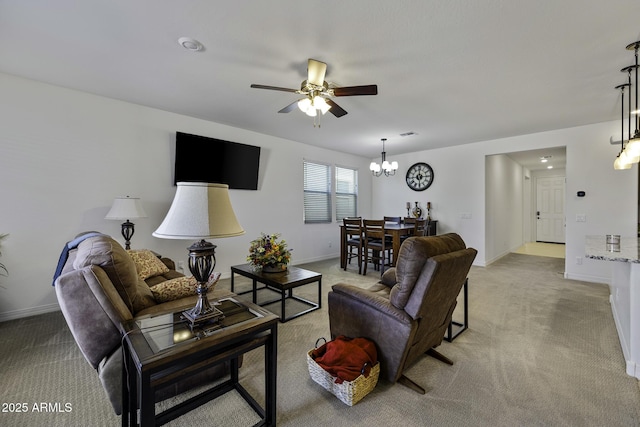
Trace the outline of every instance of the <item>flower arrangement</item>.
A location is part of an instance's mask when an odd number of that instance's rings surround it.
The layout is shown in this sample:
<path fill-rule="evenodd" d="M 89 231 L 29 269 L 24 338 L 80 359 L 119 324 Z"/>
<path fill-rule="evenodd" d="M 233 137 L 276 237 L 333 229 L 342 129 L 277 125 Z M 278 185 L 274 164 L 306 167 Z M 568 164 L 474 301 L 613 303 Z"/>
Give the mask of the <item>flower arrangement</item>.
<path fill-rule="evenodd" d="M 290 261 L 291 257 L 291 250 L 287 248 L 287 244 L 285 240 L 277 241 L 281 234 L 273 234 L 269 235 L 261 232 L 261 237 L 250 242 L 249 254 L 246 259 L 254 268 L 261 268 L 265 266 L 278 266 L 280 270 L 285 270 L 287 265 Z"/>

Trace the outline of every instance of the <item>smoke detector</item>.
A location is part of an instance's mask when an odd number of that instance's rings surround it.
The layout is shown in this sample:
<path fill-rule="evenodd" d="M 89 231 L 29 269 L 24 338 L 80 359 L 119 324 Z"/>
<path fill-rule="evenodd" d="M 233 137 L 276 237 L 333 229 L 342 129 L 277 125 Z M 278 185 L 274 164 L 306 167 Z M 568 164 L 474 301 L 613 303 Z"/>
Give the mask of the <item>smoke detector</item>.
<path fill-rule="evenodd" d="M 189 37 L 182 37 L 178 39 L 178 43 L 184 48 L 187 50 L 194 52 L 204 50 L 204 46 L 199 41 Z"/>

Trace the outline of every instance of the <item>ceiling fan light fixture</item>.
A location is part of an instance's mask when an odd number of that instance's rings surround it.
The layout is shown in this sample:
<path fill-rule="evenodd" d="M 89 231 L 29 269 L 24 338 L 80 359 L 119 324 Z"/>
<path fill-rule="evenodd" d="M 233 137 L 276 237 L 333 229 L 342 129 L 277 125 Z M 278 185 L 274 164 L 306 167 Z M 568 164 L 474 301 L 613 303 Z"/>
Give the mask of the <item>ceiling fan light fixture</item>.
<path fill-rule="evenodd" d="M 312 104 L 315 109 L 320 110 L 323 115 L 328 111 L 331 107 L 326 101 L 324 97 L 319 96 L 315 96 L 313 100 Z"/>
<path fill-rule="evenodd" d="M 298 106 L 301 111 L 305 113 L 307 113 L 307 112 L 310 107 L 312 102 L 311 99 L 307 98 L 304 98 L 298 101 Z"/>
<path fill-rule="evenodd" d="M 305 96 L 305 100 L 295 101 L 278 111 L 278 113 L 288 113 L 295 109 L 296 102 L 301 111 L 314 118 L 314 127 L 320 127 L 320 117 L 329 111 L 334 117 L 339 118 L 345 116 L 348 112 L 331 99 L 335 97 L 378 95 L 377 85 L 364 85 L 356 86 L 336 87 L 324 80 L 326 74 L 327 64 L 321 61 L 309 58 L 307 68 L 307 79 L 302 81 L 299 89 L 293 89 L 281 87 L 258 84 L 250 84 L 251 88 L 274 90 L 294 93 Z M 322 114 L 317 114 L 319 110 Z"/>

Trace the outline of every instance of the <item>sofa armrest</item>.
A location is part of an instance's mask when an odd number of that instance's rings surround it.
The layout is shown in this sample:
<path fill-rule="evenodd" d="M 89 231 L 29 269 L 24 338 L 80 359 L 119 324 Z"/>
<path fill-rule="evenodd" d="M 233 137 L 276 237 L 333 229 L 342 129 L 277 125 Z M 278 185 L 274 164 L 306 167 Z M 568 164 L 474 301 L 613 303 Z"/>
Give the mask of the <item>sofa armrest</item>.
<path fill-rule="evenodd" d="M 61 310 L 72 333 L 76 342 L 87 360 L 94 368 L 98 367 L 103 358 L 113 353 L 115 349 L 121 345 L 122 329 L 122 322 L 132 319 L 131 313 L 104 271 L 100 267 L 93 265 L 60 276 L 55 283 L 55 289 Z"/>
<path fill-rule="evenodd" d="M 175 262 L 172 259 L 164 257 L 161 257 L 160 260 L 171 270 L 176 270 Z"/>

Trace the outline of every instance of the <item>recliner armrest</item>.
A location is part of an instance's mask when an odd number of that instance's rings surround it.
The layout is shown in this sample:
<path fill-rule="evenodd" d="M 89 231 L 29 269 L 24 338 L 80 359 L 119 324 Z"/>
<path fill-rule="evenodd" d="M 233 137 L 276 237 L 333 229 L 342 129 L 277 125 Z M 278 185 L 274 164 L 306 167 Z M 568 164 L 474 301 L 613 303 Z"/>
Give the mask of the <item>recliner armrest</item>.
<path fill-rule="evenodd" d="M 393 306 L 388 299 L 380 295 L 362 288 L 355 286 L 342 283 L 339 283 L 332 286 L 333 292 L 346 296 L 360 303 L 373 308 L 403 323 L 409 323 L 412 321 L 411 317 L 407 315 L 407 313 Z"/>

